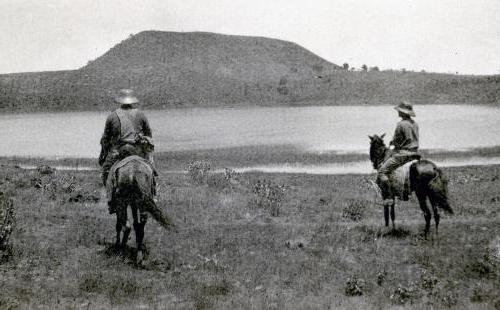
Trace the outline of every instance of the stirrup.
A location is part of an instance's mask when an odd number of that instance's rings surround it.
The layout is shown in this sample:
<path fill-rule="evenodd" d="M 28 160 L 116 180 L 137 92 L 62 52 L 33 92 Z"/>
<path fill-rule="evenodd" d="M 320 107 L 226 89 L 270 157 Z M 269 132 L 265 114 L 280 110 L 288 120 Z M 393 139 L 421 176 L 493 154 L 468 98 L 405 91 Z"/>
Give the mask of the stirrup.
<path fill-rule="evenodd" d="M 390 205 L 394 204 L 394 199 L 384 199 L 383 201 L 383 205 L 386 206 L 386 205 Z"/>

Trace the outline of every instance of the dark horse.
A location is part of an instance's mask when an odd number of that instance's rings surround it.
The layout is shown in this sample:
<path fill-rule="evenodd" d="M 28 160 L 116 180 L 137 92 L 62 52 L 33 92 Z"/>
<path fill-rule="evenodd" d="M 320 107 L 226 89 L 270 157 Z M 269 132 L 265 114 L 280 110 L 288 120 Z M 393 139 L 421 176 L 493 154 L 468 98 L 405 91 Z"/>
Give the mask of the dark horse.
<path fill-rule="evenodd" d="M 144 241 L 144 228 L 147 220 L 147 216 L 146 212 L 151 214 L 155 220 L 159 222 L 166 229 L 175 229 L 173 224 L 162 212 L 157 206 L 153 198 L 153 171 L 150 165 L 145 161 L 137 157 L 137 159 L 131 160 L 116 170 L 116 183 L 114 187 L 114 193 L 116 201 L 116 213 L 117 217 L 116 230 L 116 248 L 121 251 L 125 249 L 131 230 L 127 217 L 127 210 L 130 205 L 132 214 L 137 246 L 137 264 L 142 265 L 145 250 Z M 120 237 L 123 228 L 123 238 Z"/>
<path fill-rule="evenodd" d="M 426 235 L 430 229 L 431 213 L 427 204 L 427 197 L 429 200 L 433 211 L 436 229 L 437 234 L 440 217 L 438 210 L 438 206 L 452 215 L 453 211 L 448 203 L 447 190 L 447 181 L 442 172 L 435 164 L 428 160 L 422 159 L 418 156 L 419 160 L 411 165 L 409 174 L 410 180 L 410 190 L 415 193 L 418 199 L 421 210 L 423 211 L 426 224 L 424 231 Z M 370 140 L 370 159 L 374 168 L 378 170 L 379 167 L 390 154 L 389 148 L 385 144 L 383 138 L 385 134 L 380 136 L 369 136 Z M 394 228 L 395 215 L 394 210 L 394 195 L 391 197 L 384 197 L 387 193 L 383 193 L 383 199 L 392 199 L 390 214 Z M 389 227 L 389 206 L 384 204 L 384 211 L 385 225 Z"/>

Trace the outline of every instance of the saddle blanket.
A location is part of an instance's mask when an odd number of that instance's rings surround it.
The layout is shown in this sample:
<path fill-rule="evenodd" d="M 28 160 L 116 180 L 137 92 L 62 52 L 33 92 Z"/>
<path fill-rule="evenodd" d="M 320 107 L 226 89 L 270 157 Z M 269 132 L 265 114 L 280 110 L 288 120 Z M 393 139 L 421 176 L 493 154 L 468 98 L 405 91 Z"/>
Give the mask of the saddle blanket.
<path fill-rule="evenodd" d="M 136 155 L 132 155 L 127 157 L 122 160 L 118 161 L 111 167 L 109 172 L 108 177 L 106 184 L 106 189 L 108 200 L 108 202 L 111 198 L 115 188 L 115 186 L 117 182 L 116 177 L 116 173 L 118 169 L 124 166 L 128 163 L 135 160 L 135 161 L 139 161 L 145 163 L 149 165 L 149 164 L 145 159 L 141 157 Z"/>
<path fill-rule="evenodd" d="M 409 197 L 411 193 L 410 184 L 410 168 L 412 164 L 419 160 L 413 160 L 398 168 L 391 174 L 390 178 L 392 189 L 393 194 L 401 200 L 408 201 Z"/>

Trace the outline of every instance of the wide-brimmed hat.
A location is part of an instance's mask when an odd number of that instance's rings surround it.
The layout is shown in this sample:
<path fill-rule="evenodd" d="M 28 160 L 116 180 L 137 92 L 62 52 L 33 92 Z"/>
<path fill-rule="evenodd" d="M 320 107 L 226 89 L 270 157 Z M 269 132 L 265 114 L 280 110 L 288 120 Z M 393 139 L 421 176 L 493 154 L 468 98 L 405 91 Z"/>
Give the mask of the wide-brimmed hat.
<path fill-rule="evenodd" d="M 412 104 L 407 101 L 403 101 L 394 108 L 398 111 L 407 115 L 412 116 L 416 116 L 415 111 L 414 113 Z"/>
<path fill-rule="evenodd" d="M 132 104 L 137 103 L 140 101 L 134 95 L 134 94 L 133 90 L 129 89 L 122 89 L 118 92 L 118 96 L 117 96 L 114 98 L 115 102 L 122 104 Z"/>

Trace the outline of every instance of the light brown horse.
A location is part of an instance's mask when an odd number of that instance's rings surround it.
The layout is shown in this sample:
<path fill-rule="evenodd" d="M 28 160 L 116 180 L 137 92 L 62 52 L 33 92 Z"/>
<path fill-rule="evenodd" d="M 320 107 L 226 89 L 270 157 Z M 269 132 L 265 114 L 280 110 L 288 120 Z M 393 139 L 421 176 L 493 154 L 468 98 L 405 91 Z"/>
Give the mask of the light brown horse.
<path fill-rule="evenodd" d="M 114 196 L 116 200 L 116 213 L 117 217 L 116 230 L 116 248 L 122 252 L 125 248 L 130 235 L 131 229 L 127 216 L 127 208 L 131 208 L 136 239 L 137 247 L 137 264 L 141 265 L 143 261 L 145 249 L 144 242 L 144 228 L 147 221 L 147 212 L 165 228 L 175 230 L 175 227 L 171 220 L 159 209 L 154 200 L 153 185 L 153 170 L 149 164 L 144 160 L 138 158 L 127 162 L 116 171 L 116 184 L 114 188 Z M 123 237 L 121 235 L 123 229 Z"/>

